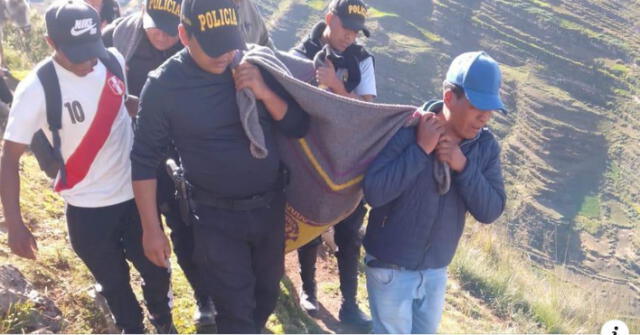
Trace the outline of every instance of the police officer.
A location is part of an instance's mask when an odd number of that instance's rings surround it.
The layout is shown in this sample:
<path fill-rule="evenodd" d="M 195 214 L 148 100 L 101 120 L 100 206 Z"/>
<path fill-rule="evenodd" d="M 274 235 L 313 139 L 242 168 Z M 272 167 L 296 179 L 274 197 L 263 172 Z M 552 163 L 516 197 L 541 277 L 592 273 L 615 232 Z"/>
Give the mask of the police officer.
<path fill-rule="evenodd" d="M 371 102 L 377 94 L 373 58 L 364 47 L 354 42 L 360 30 L 369 38 L 370 32 L 365 26 L 367 7 L 361 0 L 334 0 L 330 4 L 324 21 L 318 23 L 311 31 L 307 38 L 291 51 L 295 55 L 312 59 L 320 52 L 325 52 L 324 66 L 316 70 L 316 77 L 318 85 L 340 95 Z M 370 326 L 370 319 L 358 307 L 356 301 L 359 259 L 361 244 L 360 230 L 366 211 L 364 203 L 360 203 L 353 214 L 335 226 L 335 240 L 339 249 L 336 254 L 339 268 L 340 285 L 343 301 L 338 317 L 343 322 L 364 328 Z M 317 290 L 315 279 L 315 267 L 317 254 L 321 241 L 319 237 L 297 250 L 301 269 L 302 289 L 300 301 L 301 307 L 312 316 L 316 316 L 318 311 Z"/>
<path fill-rule="evenodd" d="M 284 193 L 285 179 L 274 137 L 276 130 L 293 137 L 304 137 L 308 128 L 309 117 L 270 75 L 249 63 L 242 63 L 232 71 L 230 65 L 239 51 L 246 48 L 240 28 L 235 3 L 230 0 L 183 0 L 179 37 L 186 48 L 150 74 L 142 93 L 134 146 L 131 154 L 134 190 L 144 229 L 143 243 L 147 257 L 157 265 L 168 266 L 169 244 L 158 220 L 156 202 L 157 167 L 162 157 L 162 149 L 172 141 L 176 145 L 187 178 L 193 186 L 193 199 L 197 206 L 197 222 L 193 224 L 195 245 L 194 260 L 206 278 L 206 291 L 213 297 L 218 313 L 216 321 L 220 333 L 260 333 L 275 306 L 284 269 Z M 236 90 L 247 88 L 255 94 L 269 154 L 265 159 L 256 159 L 251 155 L 249 141 L 242 127 L 236 101 Z"/>
<path fill-rule="evenodd" d="M 144 9 L 131 15 L 118 19 L 104 29 L 102 37 L 106 46 L 115 46 L 124 56 L 128 67 L 127 78 L 131 95 L 139 96 L 150 71 L 155 69 L 184 47 L 178 37 L 178 29 L 182 0 L 167 0 L 163 1 L 146 1 Z M 212 300 L 206 293 L 202 278 L 198 274 L 197 268 L 192 259 L 193 255 L 193 231 L 191 227 L 183 223 L 179 213 L 178 204 L 174 197 L 175 189 L 172 181 L 166 172 L 163 160 L 158 169 L 158 188 L 157 195 L 158 207 L 171 231 L 170 235 L 174 252 L 181 268 L 194 293 L 197 308 L 195 312 L 194 319 L 197 329 L 201 331 L 215 323 L 215 310 Z M 173 145 L 168 145 L 165 156 L 178 160 Z"/>
<path fill-rule="evenodd" d="M 117 19 L 105 28 L 102 35 L 105 45 L 109 47 L 113 46 L 121 52 L 125 58 L 128 67 L 127 78 L 131 95 L 139 96 L 149 72 L 155 69 L 170 57 L 182 49 L 183 47 L 179 40 L 177 30 L 181 5 L 182 0 L 166 0 L 173 5 L 159 6 L 160 2 L 156 1 L 146 1 L 144 9 L 128 16 Z"/>
<path fill-rule="evenodd" d="M 125 57 L 129 69 L 128 78 L 131 94 L 139 96 L 149 72 L 157 68 L 165 61 L 184 47 L 178 37 L 179 16 L 182 0 L 167 0 L 163 2 L 147 1 L 143 11 L 118 20 L 104 29 L 103 39 L 108 46 L 114 45 Z M 193 261 L 193 228 L 183 222 L 179 212 L 179 205 L 174 197 L 175 191 L 174 184 L 166 173 L 164 162 L 161 162 L 158 173 L 158 206 L 171 230 L 170 237 L 178 262 L 193 290 L 197 308 L 194 317 L 197 328 L 201 331 L 215 323 L 215 309 L 212 301 L 205 291 L 202 278 L 197 275 L 197 268 Z M 254 3 L 249 0 L 235 0 L 238 6 L 239 22 L 247 42 L 273 47 L 265 25 Z M 177 154 L 171 145 L 167 150 L 170 157 L 177 161 Z"/>
<path fill-rule="evenodd" d="M 86 0 L 84 1 L 90 5 L 98 11 L 101 21 L 101 27 L 103 28 L 121 16 L 119 3 L 115 0 Z"/>

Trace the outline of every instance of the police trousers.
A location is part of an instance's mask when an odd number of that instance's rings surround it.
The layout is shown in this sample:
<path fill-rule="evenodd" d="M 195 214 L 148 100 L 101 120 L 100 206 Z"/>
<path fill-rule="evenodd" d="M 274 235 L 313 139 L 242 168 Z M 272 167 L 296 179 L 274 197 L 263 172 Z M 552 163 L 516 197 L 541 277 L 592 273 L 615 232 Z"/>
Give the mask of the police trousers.
<path fill-rule="evenodd" d="M 194 227 L 194 239 L 195 243 L 194 260 L 206 279 L 206 287 L 215 304 L 217 311 L 216 322 L 219 333 L 261 333 L 270 314 L 274 311 L 279 293 L 279 282 L 284 272 L 284 249 L 285 245 L 284 218 L 285 197 L 283 192 L 278 192 L 268 206 L 249 210 L 233 210 L 202 206 L 198 207 L 199 222 Z"/>

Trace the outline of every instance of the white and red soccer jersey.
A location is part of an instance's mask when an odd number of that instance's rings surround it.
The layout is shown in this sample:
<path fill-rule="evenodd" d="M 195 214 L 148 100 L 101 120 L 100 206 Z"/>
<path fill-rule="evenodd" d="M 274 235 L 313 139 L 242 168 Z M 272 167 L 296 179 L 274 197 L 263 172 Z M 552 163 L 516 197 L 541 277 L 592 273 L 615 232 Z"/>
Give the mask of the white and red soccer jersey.
<path fill-rule="evenodd" d="M 129 156 L 133 140 L 132 122 L 123 103 L 126 86 L 100 62 L 94 67 L 94 71 L 84 77 L 79 77 L 54 62 L 62 95 L 62 128 L 59 132 L 61 140 L 61 150 L 67 173 L 67 184 L 63 186 L 58 176 L 54 187 L 68 203 L 74 206 L 91 208 L 109 206 L 132 199 L 131 173 Z M 50 142 L 52 137 L 46 118 L 46 106 L 44 90 L 35 70 L 17 86 L 4 137 L 5 140 L 29 145 L 33 136 L 39 129 L 43 129 Z M 111 52 L 115 53 L 124 70 L 124 58 L 112 47 Z"/>

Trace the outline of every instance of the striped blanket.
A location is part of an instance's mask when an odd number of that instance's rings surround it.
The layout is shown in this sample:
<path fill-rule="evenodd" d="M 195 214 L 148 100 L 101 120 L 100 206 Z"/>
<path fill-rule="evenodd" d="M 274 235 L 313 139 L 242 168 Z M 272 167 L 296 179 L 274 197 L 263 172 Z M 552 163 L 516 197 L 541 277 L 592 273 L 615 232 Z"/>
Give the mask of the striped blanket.
<path fill-rule="evenodd" d="M 291 180 L 287 189 L 286 228 L 287 251 L 293 250 L 305 244 L 350 214 L 362 199 L 361 183 L 367 167 L 400 127 L 414 125 L 418 118 L 417 107 L 404 105 L 375 104 L 342 97 L 308 84 L 314 77 L 316 71 L 312 62 L 286 53 L 251 45 L 241 58 L 260 67 L 273 75 L 277 80 L 310 116 L 310 131 L 303 139 L 294 139 L 278 136 L 278 146 L 282 159 L 291 171 Z M 268 155 L 259 121 L 254 96 L 250 90 L 238 92 L 238 104 L 244 128 L 251 143 L 251 153 L 258 158 Z"/>

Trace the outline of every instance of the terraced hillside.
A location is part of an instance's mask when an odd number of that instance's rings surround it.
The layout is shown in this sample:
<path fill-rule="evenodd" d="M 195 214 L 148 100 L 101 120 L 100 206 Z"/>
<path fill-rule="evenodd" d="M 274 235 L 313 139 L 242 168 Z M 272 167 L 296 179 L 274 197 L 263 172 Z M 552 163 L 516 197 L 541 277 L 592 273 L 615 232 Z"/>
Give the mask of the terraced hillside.
<path fill-rule="evenodd" d="M 362 41 L 376 55 L 379 101 L 418 104 L 438 94 L 444 73 L 453 56 L 465 51 L 484 49 L 503 64 L 505 79 L 504 94 L 511 112 L 506 116 L 496 115 L 492 127 L 502 140 L 504 169 L 509 191 L 508 211 L 500 220 L 500 237 L 506 239 L 542 268 L 567 270 L 564 280 L 575 282 L 599 295 L 602 301 L 614 301 L 624 315 L 631 317 L 640 315 L 640 216 L 640 114 L 639 81 L 640 68 L 640 3 L 630 0 L 601 1 L 597 0 L 433 0 L 369 0 L 372 38 Z M 279 48 L 286 49 L 294 45 L 322 15 L 327 2 L 295 0 L 271 1 L 257 1 L 270 21 L 273 38 Z"/>
<path fill-rule="evenodd" d="M 640 330 L 640 144 L 640 18 L 640 2 L 630 0 L 369 0 L 371 39 L 361 41 L 376 55 L 379 101 L 417 104 L 440 95 L 442 78 L 452 57 L 464 51 L 485 49 L 501 63 L 505 78 L 504 93 L 510 112 L 507 116 L 496 115 L 491 127 L 500 138 L 509 198 L 508 209 L 496 225 L 484 226 L 470 223 L 452 265 L 444 316 L 440 331 L 450 333 L 462 332 L 531 333 L 597 333 L 603 322 L 614 317 L 628 321 L 632 332 Z M 21 166 L 24 181 L 23 210 L 42 247 L 37 262 L 21 260 L 0 247 L 0 264 L 14 263 L 39 290 L 46 293 L 63 311 L 63 332 L 98 333 L 107 331 L 108 318 L 96 307 L 91 296 L 92 278 L 70 249 L 66 237 L 62 202 L 49 189 L 49 181 L 38 171 L 34 158 L 28 155 Z M 337 317 L 340 300 L 334 257 L 324 254 L 320 261 L 318 276 L 323 315 L 319 320 L 308 317 L 297 307 L 297 261 L 292 253 L 287 256 L 287 278 L 283 279 L 281 299 L 268 327 L 272 333 L 353 332 L 340 326 Z M 321 18 L 328 0 L 255 0 L 267 19 L 275 42 L 283 50 L 291 47 Z M 4 35 L 8 67 L 22 78 L 46 47 L 33 41 L 44 33 L 40 17 L 28 48 L 14 36 Z M 195 307 L 188 285 L 173 258 L 175 273 L 172 280 L 175 300 L 174 314 L 178 329 L 185 334 L 196 331 L 191 318 Z M 22 325 L 19 313 L 0 316 L 0 333 L 33 331 Z M 359 299 L 366 308 L 366 290 L 361 276 Z M 0 245 L 6 245 L 6 235 L 0 215 Z M 129 5 L 134 8 L 141 0 L 134 0 Z"/>

